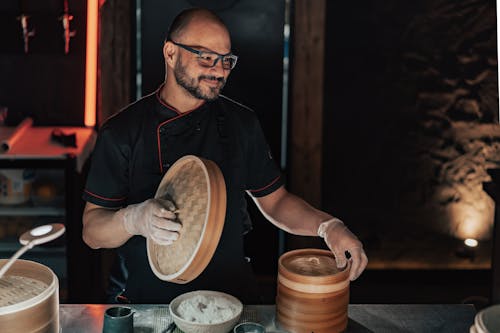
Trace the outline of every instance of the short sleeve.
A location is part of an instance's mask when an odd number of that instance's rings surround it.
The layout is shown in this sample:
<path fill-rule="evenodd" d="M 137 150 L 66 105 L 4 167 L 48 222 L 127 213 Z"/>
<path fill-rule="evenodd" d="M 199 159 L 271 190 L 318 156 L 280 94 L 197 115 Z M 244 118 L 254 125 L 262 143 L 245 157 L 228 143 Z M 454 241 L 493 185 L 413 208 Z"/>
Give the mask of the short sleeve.
<path fill-rule="evenodd" d="M 84 200 L 97 205 L 110 208 L 119 208 L 125 206 L 128 192 L 128 173 L 129 149 L 126 145 L 120 143 L 109 126 L 104 125 L 100 131 L 92 154 L 90 166 L 85 188 L 82 195 Z"/>
<path fill-rule="evenodd" d="M 249 149 L 249 153 L 247 157 L 247 190 L 253 197 L 261 197 L 273 192 L 283 185 L 283 179 L 277 163 L 274 159 L 259 122 L 256 117 L 252 117 L 251 123 L 249 124 L 251 132 L 250 132 L 248 145 Z"/>

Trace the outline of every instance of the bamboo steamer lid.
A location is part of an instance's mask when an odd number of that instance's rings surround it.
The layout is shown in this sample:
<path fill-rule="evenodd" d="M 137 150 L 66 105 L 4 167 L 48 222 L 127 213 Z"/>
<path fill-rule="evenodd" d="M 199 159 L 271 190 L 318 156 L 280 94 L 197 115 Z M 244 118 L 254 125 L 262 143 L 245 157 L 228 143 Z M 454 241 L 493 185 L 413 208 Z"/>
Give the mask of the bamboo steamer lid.
<path fill-rule="evenodd" d="M 204 270 L 210 261 L 216 249 L 223 229 L 226 210 L 226 189 L 223 176 L 218 166 L 212 161 L 191 155 L 186 155 L 174 163 L 164 176 L 158 188 L 154 198 L 165 198 L 173 201 L 177 208 L 177 216 L 182 226 L 179 238 L 172 245 L 159 245 L 149 238 L 147 240 L 147 252 L 150 265 L 155 275 L 162 280 L 182 284 L 192 281 Z"/>
<path fill-rule="evenodd" d="M 338 269 L 333 255 L 330 251 L 317 249 L 301 249 L 285 253 L 280 257 L 278 265 L 278 284 L 276 302 L 276 317 L 280 326 L 292 333 L 325 333 L 340 332 L 346 329 L 348 320 L 347 314 L 349 299 L 349 265 L 343 269 Z"/>
<path fill-rule="evenodd" d="M 33 333 L 59 333 L 60 329 L 59 318 L 59 296 L 58 292 L 59 284 L 57 277 L 48 267 L 32 261 L 17 259 L 14 263 L 0 280 L 0 329 L 2 333 L 16 333 L 20 332 Z M 0 259 L 0 267 L 6 264 L 9 259 Z"/>

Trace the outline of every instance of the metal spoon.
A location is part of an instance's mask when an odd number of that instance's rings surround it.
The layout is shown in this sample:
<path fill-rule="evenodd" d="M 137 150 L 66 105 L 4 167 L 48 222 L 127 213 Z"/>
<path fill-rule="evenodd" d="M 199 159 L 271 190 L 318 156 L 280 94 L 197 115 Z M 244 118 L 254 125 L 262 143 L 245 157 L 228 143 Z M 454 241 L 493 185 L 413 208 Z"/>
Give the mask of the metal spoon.
<path fill-rule="evenodd" d="M 37 245 L 43 244 L 53 240 L 61 236 L 65 231 L 64 225 L 59 223 L 49 224 L 37 227 L 31 230 L 27 231 L 20 236 L 19 241 L 24 246 L 19 249 L 7 262 L 0 270 L 0 279 L 7 271 L 14 263 L 16 259 L 17 259 L 27 251 Z"/>

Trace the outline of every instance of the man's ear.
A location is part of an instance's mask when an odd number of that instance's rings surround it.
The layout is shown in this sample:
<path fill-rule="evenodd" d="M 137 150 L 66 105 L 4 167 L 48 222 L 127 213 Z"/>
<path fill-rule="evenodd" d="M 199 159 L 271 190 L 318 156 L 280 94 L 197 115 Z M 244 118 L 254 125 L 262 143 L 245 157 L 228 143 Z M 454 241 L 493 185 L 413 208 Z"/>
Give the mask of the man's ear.
<path fill-rule="evenodd" d="M 173 67 L 175 63 L 176 52 L 176 48 L 174 44 L 172 42 L 168 41 L 164 43 L 163 49 L 163 53 L 165 61 L 168 65 Z"/>

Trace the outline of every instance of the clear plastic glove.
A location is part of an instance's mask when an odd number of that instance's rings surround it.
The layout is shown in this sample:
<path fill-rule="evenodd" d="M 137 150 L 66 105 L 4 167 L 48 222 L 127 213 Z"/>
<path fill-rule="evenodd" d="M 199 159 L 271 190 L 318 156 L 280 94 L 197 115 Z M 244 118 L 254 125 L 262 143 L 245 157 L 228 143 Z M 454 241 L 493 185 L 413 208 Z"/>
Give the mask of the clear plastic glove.
<path fill-rule="evenodd" d="M 171 201 L 163 199 L 149 199 L 141 203 L 130 205 L 124 208 L 123 220 L 126 231 L 133 235 L 141 235 L 152 240 L 161 245 L 169 245 L 178 239 L 182 225 L 175 221 L 177 217 L 175 212 L 176 208 Z"/>
<path fill-rule="evenodd" d="M 338 268 L 344 268 L 347 264 L 347 258 L 345 252 L 349 252 L 352 262 L 349 279 L 353 281 L 361 274 L 367 265 L 368 259 L 363 249 L 363 245 L 359 240 L 344 224 L 340 219 L 333 218 L 320 224 L 318 230 L 318 235 L 323 238 L 335 257 Z"/>

